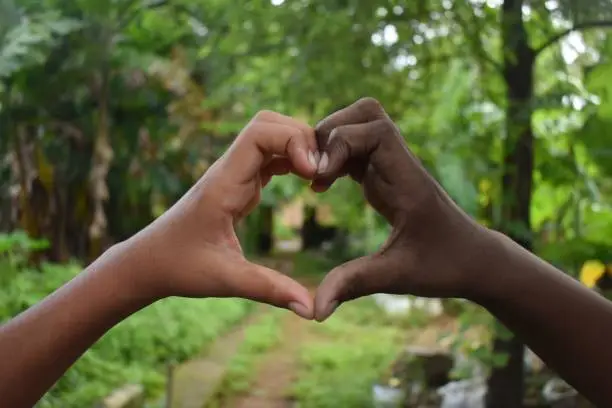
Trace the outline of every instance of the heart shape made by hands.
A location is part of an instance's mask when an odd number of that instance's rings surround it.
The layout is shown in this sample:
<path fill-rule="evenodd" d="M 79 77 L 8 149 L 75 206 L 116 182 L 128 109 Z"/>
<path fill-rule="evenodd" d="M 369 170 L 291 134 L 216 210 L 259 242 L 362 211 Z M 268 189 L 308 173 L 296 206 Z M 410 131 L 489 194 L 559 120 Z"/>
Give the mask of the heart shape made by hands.
<path fill-rule="evenodd" d="M 470 286 L 472 268 L 468 267 L 474 248 L 482 248 L 486 238 L 485 229 L 459 208 L 409 149 L 398 129 L 378 102 L 371 98 L 365 98 L 328 116 L 315 127 L 321 157 L 312 189 L 316 192 L 324 192 L 340 177 L 347 175 L 361 185 L 365 198 L 390 224 L 392 229 L 388 239 L 376 253 L 352 260 L 337 267 L 327 274 L 317 289 L 315 297 L 315 319 L 324 321 L 343 302 L 374 293 L 407 294 L 429 297 L 464 297 Z"/>

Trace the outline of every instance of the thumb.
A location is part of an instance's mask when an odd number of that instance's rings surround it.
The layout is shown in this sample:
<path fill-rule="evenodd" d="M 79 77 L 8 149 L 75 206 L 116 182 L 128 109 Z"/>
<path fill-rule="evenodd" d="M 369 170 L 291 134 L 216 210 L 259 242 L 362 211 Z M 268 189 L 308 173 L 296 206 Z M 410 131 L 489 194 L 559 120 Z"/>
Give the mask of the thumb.
<path fill-rule="evenodd" d="M 287 276 L 275 270 L 244 260 L 242 264 L 233 271 L 241 271 L 238 273 L 228 273 L 236 279 L 232 286 L 238 289 L 236 296 L 279 307 L 291 310 L 299 316 L 311 320 L 314 316 L 313 303 L 309 291 L 301 284 Z"/>
<path fill-rule="evenodd" d="M 384 276 L 384 266 L 385 260 L 383 254 L 375 254 L 352 260 L 335 268 L 327 275 L 319 286 L 317 290 L 314 302 L 314 306 L 315 312 L 314 316 L 317 321 L 321 322 L 327 319 L 336 309 L 343 302 L 383 291 L 386 286 Z"/>

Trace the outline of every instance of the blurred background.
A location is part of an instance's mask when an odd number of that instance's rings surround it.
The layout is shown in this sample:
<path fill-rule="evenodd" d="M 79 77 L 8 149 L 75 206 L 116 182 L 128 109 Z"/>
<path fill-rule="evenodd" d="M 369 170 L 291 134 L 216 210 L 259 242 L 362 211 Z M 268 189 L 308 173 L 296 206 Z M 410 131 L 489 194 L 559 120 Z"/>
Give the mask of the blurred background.
<path fill-rule="evenodd" d="M 609 0 L 330 1 L 294 0 L 0 0 L 0 319 L 5 322 L 67 281 L 111 245 L 132 235 L 170 207 L 227 147 L 242 127 L 259 109 L 271 109 L 312 123 L 365 95 L 379 99 L 402 131 L 411 148 L 463 209 L 485 225 L 497 228 L 606 297 L 612 275 L 612 65 L 612 4 Z M 40 407 L 386 407 L 581 407 L 581 398 L 485 311 L 461 300 L 432 300 L 380 295 L 345 304 L 325 325 L 303 322 L 287 313 L 240 300 L 162 300 L 116 327 L 89 351 L 40 403 Z M 375 250 L 389 233 L 385 222 L 365 204 L 358 186 L 342 179 L 325 195 L 314 196 L 301 179 L 277 177 L 263 192 L 262 204 L 240 225 L 241 240 L 247 255 L 288 273 L 314 289 L 326 271 L 338 263 Z"/>

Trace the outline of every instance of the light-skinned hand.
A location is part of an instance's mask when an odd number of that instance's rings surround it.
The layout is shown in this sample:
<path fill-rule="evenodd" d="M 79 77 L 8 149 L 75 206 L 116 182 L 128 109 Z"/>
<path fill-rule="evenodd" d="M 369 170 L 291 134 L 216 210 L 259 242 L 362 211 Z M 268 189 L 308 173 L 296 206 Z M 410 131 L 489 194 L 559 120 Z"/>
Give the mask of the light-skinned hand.
<path fill-rule="evenodd" d="M 130 258 L 135 260 L 133 283 L 152 296 L 158 298 L 170 296 L 203 297 L 241 297 L 293 310 L 297 314 L 305 318 L 313 318 L 312 298 L 307 289 L 292 279 L 276 271 L 248 261 L 244 256 L 234 228 L 237 222 L 247 215 L 260 201 L 261 190 L 273 176 L 291 172 L 310 180 L 316 171 L 315 155 L 317 148 L 314 130 L 304 122 L 270 111 L 262 111 L 256 115 L 242 131 L 228 150 L 176 204 L 153 223 L 123 244 Z"/>

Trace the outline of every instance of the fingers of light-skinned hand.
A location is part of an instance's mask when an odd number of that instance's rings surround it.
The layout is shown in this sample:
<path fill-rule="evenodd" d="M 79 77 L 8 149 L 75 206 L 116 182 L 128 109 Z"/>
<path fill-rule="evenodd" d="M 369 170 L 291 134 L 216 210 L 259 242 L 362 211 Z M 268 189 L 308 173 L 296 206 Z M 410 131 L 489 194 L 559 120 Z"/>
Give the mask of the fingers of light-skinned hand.
<path fill-rule="evenodd" d="M 274 157 L 263 167 L 260 173 L 262 187 L 265 187 L 269 182 L 273 176 L 279 175 L 283 175 L 296 171 L 292 163 L 289 159 L 282 157 Z"/>
<path fill-rule="evenodd" d="M 314 131 L 311 126 L 304 122 L 289 116 L 287 116 L 277 112 L 266 110 L 262 110 L 255 115 L 254 120 L 259 121 L 272 123 L 276 123 L 298 128 L 302 131 L 307 138 L 309 149 L 309 151 L 316 152 L 317 150 L 317 146 L 316 139 L 312 137 Z"/>
<path fill-rule="evenodd" d="M 319 149 L 323 150 L 331 133 L 335 128 L 346 125 L 364 123 L 385 118 L 386 114 L 381 104 L 375 99 L 370 97 L 366 97 L 360 99 L 354 103 L 330 115 L 317 124 L 315 128 Z"/>
<path fill-rule="evenodd" d="M 235 274 L 238 281 L 235 283 L 241 288 L 240 292 L 240 296 L 245 298 L 279 307 L 286 308 L 306 319 L 312 319 L 314 315 L 312 300 L 309 291 L 299 283 L 289 277 L 269 268 L 246 261 L 240 266 L 240 272 Z"/>
<path fill-rule="evenodd" d="M 273 125 L 273 131 L 269 131 L 268 126 L 262 125 L 260 136 L 255 138 L 254 141 L 259 150 L 265 155 L 272 155 L 287 156 L 291 162 L 294 171 L 300 176 L 309 179 L 313 176 L 316 171 L 316 164 L 314 160 L 314 151 L 311 146 L 315 140 L 314 132 L 311 128 L 309 135 L 295 127 L 279 124 Z"/>
<path fill-rule="evenodd" d="M 315 319 L 321 322 L 328 318 L 341 303 L 350 300 L 374 293 L 378 291 L 377 279 L 372 279 L 372 274 L 378 273 L 383 274 L 385 273 L 383 262 L 379 255 L 370 255 L 360 258 L 354 259 L 335 268 L 329 273 L 325 277 L 317 289 L 314 302 L 315 315 Z M 369 275 L 371 279 L 367 279 Z"/>
<path fill-rule="evenodd" d="M 246 182 L 259 173 L 262 167 L 270 156 L 277 155 L 289 158 L 297 174 L 305 178 L 312 178 L 316 170 L 316 164 L 311 157 L 315 153 L 310 150 L 310 145 L 314 139 L 314 132 L 307 136 L 299 128 L 277 123 L 255 121 L 248 125 L 230 148 L 225 159 L 226 174 L 240 183 Z"/>

